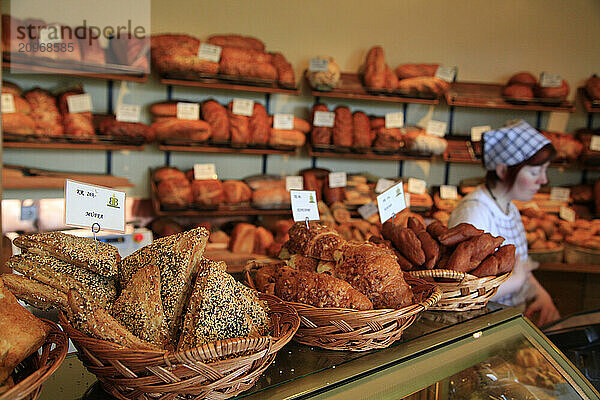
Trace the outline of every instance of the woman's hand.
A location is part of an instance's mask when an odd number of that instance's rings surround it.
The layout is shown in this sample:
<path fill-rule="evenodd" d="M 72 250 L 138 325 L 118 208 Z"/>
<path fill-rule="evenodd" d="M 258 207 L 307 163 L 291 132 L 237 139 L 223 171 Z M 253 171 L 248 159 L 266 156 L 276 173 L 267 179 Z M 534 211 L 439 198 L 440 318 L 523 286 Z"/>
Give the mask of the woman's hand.
<path fill-rule="evenodd" d="M 533 302 L 526 308 L 524 315 L 535 323 L 539 327 L 555 321 L 561 317 L 551 298 L 547 291 L 540 286 L 535 297 Z M 534 320 L 534 314 L 539 313 L 538 321 Z"/>

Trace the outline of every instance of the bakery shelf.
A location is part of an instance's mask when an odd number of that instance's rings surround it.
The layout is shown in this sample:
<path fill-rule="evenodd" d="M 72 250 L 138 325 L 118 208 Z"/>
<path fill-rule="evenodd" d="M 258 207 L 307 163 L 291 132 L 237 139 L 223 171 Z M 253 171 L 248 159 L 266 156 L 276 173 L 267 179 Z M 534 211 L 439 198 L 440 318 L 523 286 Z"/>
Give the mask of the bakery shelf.
<path fill-rule="evenodd" d="M 290 208 L 286 209 L 266 209 L 244 208 L 234 209 L 230 208 L 211 210 L 190 209 L 184 210 L 168 210 L 157 209 L 155 208 L 155 214 L 158 216 L 183 217 L 220 217 L 243 216 L 291 216 L 292 212 Z"/>
<path fill-rule="evenodd" d="M 316 97 L 335 98 L 357 100 L 366 100 L 382 102 L 403 103 L 411 103 L 435 105 L 439 104 L 439 98 L 426 98 L 402 96 L 400 93 L 376 93 L 367 91 L 363 86 L 359 75 L 355 73 L 342 73 L 339 81 L 338 86 L 329 91 L 322 91 L 311 88 L 311 94 Z"/>
<path fill-rule="evenodd" d="M 587 273 L 600 274 L 600 265 L 578 264 L 554 263 L 540 263 L 539 270 L 547 271 L 568 272 Z"/>
<path fill-rule="evenodd" d="M 446 102 L 451 106 L 516 110 L 529 111 L 554 111 L 573 112 L 575 109 L 574 103 L 567 101 L 552 102 L 544 100 L 513 103 L 506 101 L 501 94 L 504 84 L 466 82 L 454 82 L 449 90 L 445 95 Z"/>
<path fill-rule="evenodd" d="M 60 172 L 47 171 L 15 166 L 5 166 L 2 169 L 2 181 L 3 189 L 63 189 L 66 178 L 92 184 L 109 187 L 133 187 L 134 185 L 126 178 L 109 175 Z"/>
<path fill-rule="evenodd" d="M 163 144 L 159 144 L 158 149 L 164 151 L 187 152 L 218 153 L 229 153 L 246 154 L 269 155 L 297 155 L 297 149 L 289 150 L 284 150 L 264 148 L 239 148 L 215 146 L 207 145 L 203 146 L 193 145 L 183 145 Z"/>
<path fill-rule="evenodd" d="M 270 86 L 263 86 L 230 82 L 220 79 L 214 78 L 210 78 L 195 80 L 182 79 L 169 77 L 161 77 L 160 82 L 165 85 L 196 87 L 212 89 L 218 89 L 235 91 L 239 91 L 259 93 L 280 94 L 295 95 L 299 95 L 299 88 L 285 88 L 274 85 Z"/>
<path fill-rule="evenodd" d="M 57 149 L 72 150 L 125 150 L 140 151 L 144 150 L 144 145 L 125 145 L 119 144 L 97 143 L 76 143 L 54 142 L 25 142 L 3 141 L 3 148 L 34 149 L 44 149 L 53 150 Z"/>
<path fill-rule="evenodd" d="M 578 87 L 578 94 L 580 97 L 584 105 L 585 109 L 588 113 L 600 113 L 600 101 L 598 100 L 592 101 L 588 96 L 586 92 L 584 87 L 580 87 L 579 89 Z"/>
<path fill-rule="evenodd" d="M 312 157 L 338 158 L 349 159 L 378 160 L 396 161 L 413 160 L 424 160 L 431 161 L 442 158 L 435 156 L 424 156 L 404 154 L 397 153 L 393 154 L 380 154 L 370 150 L 364 153 L 358 153 L 349 151 L 347 152 L 340 152 L 328 150 L 322 151 L 309 146 L 308 147 L 308 155 Z"/>

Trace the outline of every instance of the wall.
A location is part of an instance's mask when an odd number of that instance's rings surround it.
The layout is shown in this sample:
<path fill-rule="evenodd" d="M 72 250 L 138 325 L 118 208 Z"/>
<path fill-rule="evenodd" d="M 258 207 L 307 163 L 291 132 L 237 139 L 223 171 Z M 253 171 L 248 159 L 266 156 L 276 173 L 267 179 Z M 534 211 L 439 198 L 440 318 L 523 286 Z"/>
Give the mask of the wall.
<path fill-rule="evenodd" d="M 566 2 L 558 0 L 534 1 L 505 0 L 465 1 L 400 1 L 372 0 L 368 2 L 353 0 L 338 1 L 262 0 L 246 1 L 186 0 L 153 1 L 152 6 L 152 33 L 181 32 L 202 38 L 214 33 L 243 33 L 261 38 L 270 50 L 281 50 L 294 66 L 298 78 L 312 56 L 323 54 L 334 56 L 344 71 L 356 71 L 370 46 L 383 45 L 388 63 L 392 68 L 403 62 L 432 62 L 459 66 L 458 79 L 462 81 L 503 82 L 513 73 L 524 70 L 537 74 L 543 71 L 561 74 L 571 85 L 571 98 L 586 78 L 600 70 L 600 2 L 593 0 L 577 0 Z M 80 152 L 4 149 L 4 159 L 7 163 L 67 171 L 103 172 L 106 168 L 106 154 L 102 152 Z M 165 155 L 151 145 L 143 152 L 113 152 L 112 170 L 115 175 L 126 176 L 137 186 L 127 191 L 130 196 L 148 197 L 148 169 L 164 164 Z M 261 156 L 194 154 L 173 153 L 170 164 L 186 169 L 199 162 L 214 162 L 221 178 L 239 178 L 261 172 L 262 160 Z M 5 72 L 4 79 L 15 81 L 26 89 L 38 85 L 49 89 L 81 82 L 92 96 L 95 112 L 107 112 L 107 83 L 99 80 L 47 76 L 13 75 Z M 499 126 L 509 119 L 524 118 L 534 125 L 537 113 L 529 112 L 457 108 L 454 119 L 454 133 L 468 134 L 470 127 L 476 125 Z M 399 163 L 349 160 L 319 159 L 316 165 L 351 172 L 367 171 L 389 177 L 398 175 Z M 166 98 L 166 88 L 158 83 L 154 75 L 144 84 L 126 83 L 130 93 L 125 98 L 126 102 L 146 105 Z M 200 101 L 210 96 L 224 103 L 237 96 L 265 102 L 262 95 L 184 88 L 174 88 L 173 98 Z M 273 95 L 269 112 L 292 112 L 305 117 L 314 100 L 305 90 L 302 96 Z M 431 185 L 443 183 L 444 167 L 443 163 L 403 162 L 402 174 L 426 179 Z M 268 173 L 290 173 L 312 165 L 309 157 L 303 155 L 296 157 L 268 156 Z M 329 105 L 346 104 L 353 109 L 381 115 L 391 111 L 401 110 L 401 106 L 361 102 L 338 102 L 326 100 Z M 475 166 L 450 165 L 449 182 L 456 185 L 462 178 L 481 175 L 484 170 Z M 582 180 L 581 171 L 553 169 L 550 174 L 553 184 L 573 184 Z M 20 191 L 6 190 L 3 198 L 21 198 L 62 197 L 62 191 Z M 430 110 L 426 105 L 408 105 L 407 122 L 414 124 Z M 569 118 L 568 132 L 586 125 L 586 116 L 578 102 L 578 110 Z M 435 106 L 433 119 L 448 121 L 448 106 Z M 113 95 L 116 101 L 121 83 L 116 82 Z M 541 127 L 545 126 L 548 115 L 544 114 Z M 149 116 L 145 110 L 144 120 L 149 123 Z M 588 179 L 598 176 L 590 173 Z"/>

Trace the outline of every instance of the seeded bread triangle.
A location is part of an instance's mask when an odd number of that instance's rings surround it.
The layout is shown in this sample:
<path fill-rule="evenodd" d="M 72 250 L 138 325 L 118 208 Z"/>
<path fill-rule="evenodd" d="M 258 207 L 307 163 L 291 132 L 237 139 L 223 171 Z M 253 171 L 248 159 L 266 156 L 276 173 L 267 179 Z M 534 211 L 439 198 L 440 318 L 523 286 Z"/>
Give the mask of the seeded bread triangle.
<path fill-rule="evenodd" d="M 24 276 L 10 273 L 2 275 L 1 277 L 6 287 L 19 299 L 26 302 L 31 305 L 42 310 L 48 310 L 54 308 L 65 311 L 68 306 L 66 293 L 45 284 Z"/>

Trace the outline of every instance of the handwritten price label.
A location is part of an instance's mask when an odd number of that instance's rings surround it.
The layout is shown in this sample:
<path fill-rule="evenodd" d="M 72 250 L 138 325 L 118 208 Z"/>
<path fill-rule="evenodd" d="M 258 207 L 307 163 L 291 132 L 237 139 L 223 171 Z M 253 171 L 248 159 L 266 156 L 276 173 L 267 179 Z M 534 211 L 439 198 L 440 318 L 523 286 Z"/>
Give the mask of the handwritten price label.
<path fill-rule="evenodd" d="M 291 190 L 290 193 L 291 204 L 294 221 L 304 221 L 308 218 L 309 221 L 315 220 L 319 220 L 320 218 L 318 210 L 315 191 L 307 191 Z"/>
<path fill-rule="evenodd" d="M 287 191 L 294 190 L 302 190 L 304 189 L 303 182 L 303 177 L 301 176 L 286 176 L 286 189 Z"/>
<path fill-rule="evenodd" d="M 541 75 L 540 80 L 540 86 L 543 87 L 560 87 L 562 84 L 562 79 L 561 75 L 556 74 L 552 74 L 545 72 L 544 71 Z"/>
<path fill-rule="evenodd" d="M 13 95 L 9 93 L 2 93 L 1 96 L 1 111 L 3 114 L 14 113 L 16 112 L 16 109 Z"/>
<path fill-rule="evenodd" d="M 346 172 L 332 172 L 334 173 L 329 173 L 329 187 L 331 188 L 335 188 L 346 187 L 347 183 L 347 176 Z"/>
<path fill-rule="evenodd" d="M 233 105 L 232 110 L 233 114 L 245 116 L 252 116 L 254 107 L 254 100 L 242 99 L 237 98 L 233 100 Z"/>
<path fill-rule="evenodd" d="M 378 180 L 375 188 L 375 192 L 378 193 L 382 193 L 389 189 L 390 188 L 395 184 L 395 181 L 383 178 L 382 178 Z"/>
<path fill-rule="evenodd" d="M 378 213 L 378 209 L 376 203 L 372 202 L 359 207 L 357 210 L 359 214 L 363 219 L 368 220 L 374 215 Z"/>
<path fill-rule="evenodd" d="M 78 95 L 72 95 L 67 97 L 67 102 L 69 113 L 73 113 L 92 112 L 92 103 L 91 98 L 89 94 L 80 94 Z"/>
<path fill-rule="evenodd" d="M 331 112 L 316 111 L 314 114 L 313 123 L 314 126 L 323 127 L 333 127 L 334 125 L 335 117 L 335 113 Z"/>
<path fill-rule="evenodd" d="M 381 194 L 377 196 L 377 202 L 381 223 L 383 224 L 393 216 L 407 207 L 406 200 L 404 195 L 403 184 L 400 182 Z"/>
<path fill-rule="evenodd" d="M 194 164 L 194 180 L 204 180 L 217 179 L 215 164 L 211 163 L 204 164 Z"/>
<path fill-rule="evenodd" d="M 309 67 L 309 71 L 314 72 L 319 72 L 326 71 L 328 70 L 329 60 L 325 59 L 317 58 L 313 58 L 311 59 L 310 60 Z"/>
<path fill-rule="evenodd" d="M 474 142 L 478 142 L 482 140 L 483 133 L 492 130 L 491 126 L 487 125 L 485 126 L 475 126 L 471 128 L 471 141 Z"/>
<path fill-rule="evenodd" d="M 444 137 L 446 132 L 447 123 L 439 121 L 431 120 L 427 123 L 426 132 L 426 133 L 432 135 L 442 137 Z"/>
<path fill-rule="evenodd" d="M 214 45 L 206 43 L 201 43 L 198 53 L 198 58 L 209 61 L 217 63 L 220 61 L 221 54 L 222 50 L 221 46 Z"/>
<path fill-rule="evenodd" d="M 550 200 L 552 201 L 565 202 L 569 202 L 570 198 L 570 190 L 569 188 L 557 187 L 552 187 L 550 193 Z"/>
<path fill-rule="evenodd" d="M 274 115 L 273 120 L 273 129 L 289 130 L 293 130 L 294 128 L 294 115 L 292 114 L 286 114 L 278 113 Z"/>
<path fill-rule="evenodd" d="M 177 105 L 177 119 L 194 120 L 199 120 L 199 112 L 200 108 L 198 103 L 194 103 L 178 102 Z"/>
<path fill-rule="evenodd" d="M 560 209 L 559 214 L 560 218 L 566 221 L 571 222 L 575 222 L 576 216 L 576 214 L 574 210 L 568 207 L 562 206 Z"/>
<path fill-rule="evenodd" d="M 140 119 L 140 105 L 121 104 L 117 109 L 116 113 L 116 117 L 117 121 L 138 123 Z"/>
<path fill-rule="evenodd" d="M 396 112 L 392 113 L 387 113 L 385 116 L 385 128 L 389 129 L 392 128 L 402 128 L 404 125 L 404 116 L 403 112 Z"/>
<path fill-rule="evenodd" d="M 424 194 L 426 191 L 426 183 L 424 180 L 413 178 L 409 178 L 407 188 L 409 193 L 418 194 Z"/>
<path fill-rule="evenodd" d="M 443 80 L 447 82 L 453 82 L 455 79 L 457 72 L 458 68 L 454 66 L 452 67 L 439 66 L 437 70 L 436 71 L 435 77 L 436 77 Z"/>
<path fill-rule="evenodd" d="M 454 200 L 458 199 L 458 196 L 457 187 L 452 185 L 441 185 L 440 188 L 440 197 L 443 199 Z"/>
<path fill-rule="evenodd" d="M 596 135 L 592 136 L 590 144 L 590 150 L 595 151 L 600 151 L 600 137 L 599 135 Z"/>

